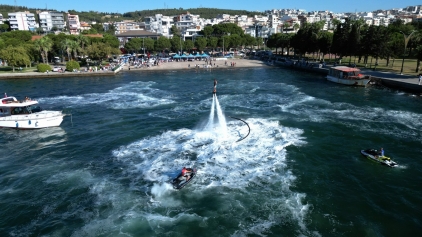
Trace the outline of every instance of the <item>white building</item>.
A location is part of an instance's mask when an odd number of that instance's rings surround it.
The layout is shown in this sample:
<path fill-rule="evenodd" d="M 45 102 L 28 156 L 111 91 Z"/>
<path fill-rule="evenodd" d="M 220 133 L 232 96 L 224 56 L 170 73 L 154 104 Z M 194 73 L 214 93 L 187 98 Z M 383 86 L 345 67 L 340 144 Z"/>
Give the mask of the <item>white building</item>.
<path fill-rule="evenodd" d="M 115 34 L 121 34 L 128 31 L 136 30 L 140 30 L 139 24 L 133 21 L 129 20 L 125 20 L 120 22 L 116 22 L 114 23 L 115 29 Z"/>
<path fill-rule="evenodd" d="M 0 24 L 4 24 L 4 21 L 3 16 L 0 12 Z"/>
<path fill-rule="evenodd" d="M 58 30 L 58 31 L 62 31 L 65 27 L 65 23 L 63 13 L 55 12 L 49 12 L 45 11 L 39 13 L 39 20 L 40 26 L 43 30 L 45 32 L 51 31 L 54 28 Z"/>
<path fill-rule="evenodd" d="M 40 26 L 36 23 L 35 19 L 35 15 L 34 14 L 27 11 L 25 12 L 20 12 L 8 13 L 8 20 L 10 24 L 10 27 L 12 31 L 17 30 L 25 30 L 34 31 Z"/>
<path fill-rule="evenodd" d="M 146 17 L 145 20 L 145 29 L 148 31 L 160 34 L 168 38 L 171 38 L 171 28 L 174 23 L 174 21 L 173 17 L 168 16 L 164 16 L 161 14 L 157 14 L 154 16 Z"/>
<path fill-rule="evenodd" d="M 69 26 L 69 31 L 71 35 L 79 35 L 80 30 L 81 26 L 80 24 L 79 17 L 78 15 L 74 15 L 68 14 L 67 18 L 68 28 Z"/>

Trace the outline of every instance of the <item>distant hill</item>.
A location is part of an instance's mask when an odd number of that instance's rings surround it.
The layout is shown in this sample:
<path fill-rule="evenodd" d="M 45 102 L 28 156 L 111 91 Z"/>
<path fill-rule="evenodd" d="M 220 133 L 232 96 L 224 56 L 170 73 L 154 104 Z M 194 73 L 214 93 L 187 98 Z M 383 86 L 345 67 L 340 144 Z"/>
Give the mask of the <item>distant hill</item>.
<path fill-rule="evenodd" d="M 200 15 L 200 17 L 208 19 L 215 18 L 218 14 L 241 15 L 246 15 L 252 17 L 258 14 L 262 14 L 262 12 L 254 12 L 243 10 L 215 9 L 217 8 L 193 8 L 189 9 L 177 8 L 179 9 L 173 8 L 175 9 L 166 9 L 144 10 L 137 11 L 124 13 L 115 13 L 103 12 L 91 11 L 87 12 L 83 11 L 69 10 L 69 13 L 72 14 L 79 15 L 80 21 L 84 21 L 88 22 L 95 21 L 98 23 L 111 21 L 132 20 L 140 22 L 144 21 L 144 18 L 150 16 L 154 16 L 157 14 L 161 14 L 165 16 L 172 16 L 182 14 L 186 14 L 186 12 L 196 15 Z M 0 12 L 3 16 L 4 20 L 8 18 L 8 12 L 28 11 L 32 13 L 36 14 L 36 11 L 58 11 L 54 9 L 36 8 L 38 9 L 23 7 L 25 6 L 18 6 L 6 5 L 0 4 Z M 39 17 L 36 15 L 37 21 Z"/>

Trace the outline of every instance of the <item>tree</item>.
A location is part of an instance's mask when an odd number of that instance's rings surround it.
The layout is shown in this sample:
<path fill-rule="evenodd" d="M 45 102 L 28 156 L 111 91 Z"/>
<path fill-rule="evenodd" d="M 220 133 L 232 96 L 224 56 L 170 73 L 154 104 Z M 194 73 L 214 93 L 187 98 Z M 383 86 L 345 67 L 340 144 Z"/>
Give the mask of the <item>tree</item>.
<path fill-rule="evenodd" d="M 30 65 L 30 60 L 26 51 L 23 47 L 9 45 L 9 46 L 1 50 L 0 51 L 0 58 L 1 58 L 6 61 L 8 65 L 13 67 L 12 68 L 13 72 L 15 71 L 15 67 L 22 66 Z"/>
<path fill-rule="evenodd" d="M 245 46 L 251 46 L 256 45 L 256 40 L 255 38 L 248 34 L 247 33 L 244 37 L 244 42 Z"/>
<path fill-rule="evenodd" d="M 0 40 L 0 49 L 2 49 L 6 47 L 6 45 L 3 39 L 1 37 Z"/>
<path fill-rule="evenodd" d="M 68 39 L 65 39 L 62 44 L 61 47 L 62 50 L 66 51 L 68 57 L 68 61 L 70 61 L 72 59 L 71 56 L 72 50 L 71 48 L 72 40 Z"/>
<path fill-rule="evenodd" d="M 40 53 L 42 60 L 43 64 L 44 63 L 46 62 L 45 57 L 43 51 L 43 47 L 42 43 L 40 39 L 36 39 L 38 40 L 35 40 L 33 45 L 36 50 Z"/>
<path fill-rule="evenodd" d="M 181 50 L 182 46 L 181 42 L 181 37 L 178 37 L 174 36 L 170 39 L 171 47 L 173 52 L 179 52 L 177 51 Z"/>
<path fill-rule="evenodd" d="M 69 42 L 68 48 L 69 47 L 71 52 L 73 52 L 74 58 L 76 61 L 78 54 L 79 51 L 80 53 L 81 48 L 78 43 L 77 41 L 72 40 L 70 41 Z"/>
<path fill-rule="evenodd" d="M 194 44 L 193 41 L 189 40 L 186 40 L 184 43 L 184 48 L 189 51 L 193 49 L 194 48 Z"/>
<path fill-rule="evenodd" d="M 104 32 L 110 35 L 115 35 L 116 29 L 114 22 L 110 23 L 107 31 Z"/>
<path fill-rule="evenodd" d="M 104 34 L 102 40 L 100 41 L 106 44 L 111 46 L 110 47 L 117 49 L 119 48 L 120 43 L 116 36 L 108 34 Z"/>
<path fill-rule="evenodd" d="M 149 51 L 153 51 L 154 49 L 154 40 L 150 38 L 144 38 L 144 45 L 145 49 L 147 49 Z"/>
<path fill-rule="evenodd" d="M 216 48 L 218 44 L 218 38 L 216 37 L 210 37 L 208 40 L 208 41 L 207 45 L 213 49 L 213 52 L 215 48 Z"/>
<path fill-rule="evenodd" d="M 181 37 L 181 33 L 179 29 L 174 25 L 172 25 L 170 31 L 173 35 L 173 39 L 175 37 L 179 37 L 179 38 Z"/>
<path fill-rule="evenodd" d="M 114 48 L 109 45 L 99 42 L 101 43 L 94 43 L 88 46 L 86 50 L 88 57 L 95 60 L 99 60 L 100 62 L 107 58 L 111 55 L 115 54 L 119 54 L 119 50 L 116 48 Z"/>
<path fill-rule="evenodd" d="M 2 24 L 0 24 L 0 32 L 4 32 L 8 31 L 10 27 L 9 26 L 8 24 L 4 23 Z"/>
<path fill-rule="evenodd" d="M 81 35 L 77 35 L 76 38 L 77 43 L 80 45 L 81 49 L 82 53 L 83 52 L 85 48 L 85 44 L 86 46 L 89 42 L 88 38 L 86 36 L 79 34 Z"/>
<path fill-rule="evenodd" d="M 94 34 L 100 33 L 104 33 L 104 28 L 102 24 L 92 24 L 91 26 L 91 30 L 95 30 L 96 33 Z"/>
<path fill-rule="evenodd" d="M 196 38 L 195 43 L 196 48 L 200 51 L 203 51 L 207 45 L 207 39 L 203 37 L 198 37 L 200 38 Z"/>
<path fill-rule="evenodd" d="M 156 40 L 156 45 L 155 49 L 159 51 L 164 51 L 162 50 L 170 49 L 171 47 L 171 43 L 169 39 L 165 37 L 159 37 L 157 41 Z"/>
<path fill-rule="evenodd" d="M 20 46 L 21 45 L 25 43 L 30 42 L 32 38 L 32 34 L 28 31 L 9 31 L 11 32 L 7 32 L 0 34 L 0 39 L 1 37 L 4 41 L 6 45 Z"/>
<path fill-rule="evenodd" d="M 234 35 L 230 35 L 230 46 L 234 48 L 238 48 L 239 46 L 243 45 L 244 41 L 242 37 L 237 34 L 232 34 Z"/>
<path fill-rule="evenodd" d="M 203 35 L 207 38 L 211 36 L 214 30 L 212 26 L 205 26 L 202 32 Z"/>
<path fill-rule="evenodd" d="M 138 53 L 139 51 L 142 47 L 143 43 L 143 39 L 139 38 L 131 38 L 124 46 L 125 50 L 129 52 L 133 52 Z"/>
<path fill-rule="evenodd" d="M 53 42 L 50 38 L 46 37 L 43 37 L 43 38 L 35 40 L 33 46 L 34 44 L 35 49 L 40 52 L 43 62 L 44 63 L 48 64 L 48 52 L 52 49 L 53 43 Z"/>

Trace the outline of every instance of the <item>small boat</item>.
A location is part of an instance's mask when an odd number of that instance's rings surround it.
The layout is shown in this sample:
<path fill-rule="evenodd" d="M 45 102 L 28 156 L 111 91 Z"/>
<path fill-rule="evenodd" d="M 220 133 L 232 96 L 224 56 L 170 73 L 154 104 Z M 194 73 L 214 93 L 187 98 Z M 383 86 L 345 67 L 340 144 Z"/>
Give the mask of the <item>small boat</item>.
<path fill-rule="evenodd" d="M 170 181 L 170 182 L 173 186 L 174 189 L 178 189 L 179 190 L 186 186 L 187 184 L 191 182 L 196 175 L 196 169 L 188 168 L 186 169 L 189 171 L 190 171 L 187 176 L 183 176 L 182 173 L 182 172 L 175 178 Z"/>
<path fill-rule="evenodd" d="M 1 99 L 0 106 L 0 127 L 12 128 L 21 129 L 38 129 L 42 128 L 59 126 L 63 120 L 64 114 L 60 111 L 54 111 L 42 110 L 38 104 L 37 100 L 32 100 L 28 98 L 22 101 L 18 101 L 15 97 L 11 96 L 7 97 Z"/>
<path fill-rule="evenodd" d="M 390 157 L 385 156 L 381 156 L 379 151 L 378 151 L 374 149 L 368 149 L 366 150 L 361 150 L 361 154 L 373 161 L 386 165 L 390 167 L 395 167 L 399 165 L 391 159 Z"/>
<path fill-rule="evenodd" d="M 327 76 L 327 80 L 337 83 L 346 85 L 359 86 L 366 86 L 369 82 L 371 79 L 369 75 L 362 75 L 360 70 L 361 69 L 344 66 L 334 66 L 336 67 L 331 67 Z"/>

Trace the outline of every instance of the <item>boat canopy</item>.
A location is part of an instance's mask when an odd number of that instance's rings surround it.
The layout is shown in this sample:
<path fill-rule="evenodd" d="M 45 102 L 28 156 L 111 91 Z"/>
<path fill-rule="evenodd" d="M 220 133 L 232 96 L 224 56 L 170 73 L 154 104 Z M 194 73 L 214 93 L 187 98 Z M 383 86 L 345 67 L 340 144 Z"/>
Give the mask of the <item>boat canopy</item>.
<path fill-rule="evenodd" d="M 346 72 L 360 72 L 360 69 L 356 68 L 353 68 L 345 66 L 335 66 L 337 67 L 333 67 L 330 69 Z"/>

